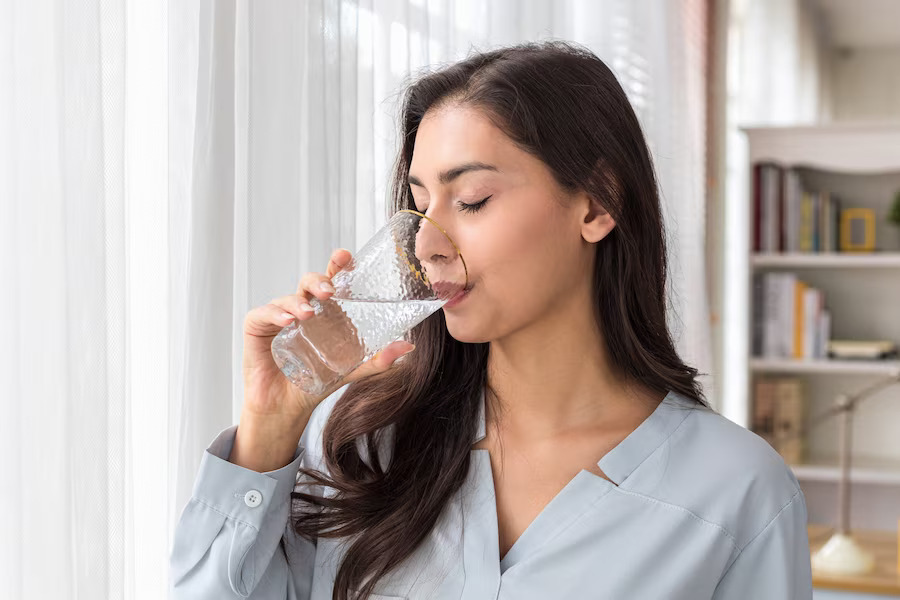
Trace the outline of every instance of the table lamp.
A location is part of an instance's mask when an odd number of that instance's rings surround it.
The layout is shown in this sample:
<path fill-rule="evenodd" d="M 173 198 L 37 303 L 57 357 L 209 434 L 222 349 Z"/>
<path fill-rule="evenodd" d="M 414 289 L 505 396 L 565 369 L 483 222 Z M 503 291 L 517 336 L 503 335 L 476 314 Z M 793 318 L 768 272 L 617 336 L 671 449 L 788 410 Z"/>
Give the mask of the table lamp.
<path fill-rule="evenodd" d="M 859 403 L 877 392 L 900 382 L 900 371 L 884 378 L 854 394 L 842 394 L 837 397 L 833 407 L 810 421 L 810 425 L 796 434 L 776 437 L 789 438 L 803 435 L 818 423 L 836 415 L 840 415 L 839 438 L 839 462 L 840 468 L 838 498 L 838 509 L 839 521 L 837 529 L 830 539 L 812 556 L 811 561 L 814 570 L 824 573 L 838 575 L 855 575 L 869 573 L 874 567 L 874 557 L 854 540 L 850 530 L 850 503 L 851 439 L 853 412 Z"/>

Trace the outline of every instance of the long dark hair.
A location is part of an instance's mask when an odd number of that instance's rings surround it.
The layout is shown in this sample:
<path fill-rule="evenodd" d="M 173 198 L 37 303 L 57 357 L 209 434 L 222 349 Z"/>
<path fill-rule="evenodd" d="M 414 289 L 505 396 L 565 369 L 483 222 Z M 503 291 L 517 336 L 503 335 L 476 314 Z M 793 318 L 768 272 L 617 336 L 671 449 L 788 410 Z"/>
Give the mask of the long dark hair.
<path fill-rule="evenodd" d="M 676 351 L 666 323 L 666 248 L 657 183 L 648 147 L 627 96 L 609 68 L 589 50 L 571 43 L 554 41 L 525 44 L 474 54 L 463 60 L 418 78 L 404 93 L 401 118 L 401 148 L 394 172 L 391 212 L 415 206 L 407 183 L 417 129 L 427 111 L 449 101 L 479 109 L 520 147 L 543 161 L 566 191 L 585 190 L 613 215 L 617 226 L 597 245 L 594 277 L 596 314 L 612 365 L 628 380 L 662 393 L 675 391 L 707 407 L 695 370 L 683 363 Z M 378 581 L 410 556 L 431 530 L 447 502 L 466 480 L 482 388 L 492 397 L 487 376 L 488 343 L 462 343 L 449 336 L 442 311 L 437 311 L 409 332 L 416 350 L 387 371 L 349 385 L 335 405 L 323 432 L 323 458 L 328 474 L 305 468 L 301 472 L 311 483 L 333 489 L 328 498 L 295 491 L 291 497 L 317 510 L 298 510 L 292 501 L 291 527 L 303 537 L 351 538 L 335 579 L 333 599 L 348 600 L 357 589 L 364 600 Z M 389 464 L 383 466 L 377 450 L 389 425 L 395 425 Z"/>

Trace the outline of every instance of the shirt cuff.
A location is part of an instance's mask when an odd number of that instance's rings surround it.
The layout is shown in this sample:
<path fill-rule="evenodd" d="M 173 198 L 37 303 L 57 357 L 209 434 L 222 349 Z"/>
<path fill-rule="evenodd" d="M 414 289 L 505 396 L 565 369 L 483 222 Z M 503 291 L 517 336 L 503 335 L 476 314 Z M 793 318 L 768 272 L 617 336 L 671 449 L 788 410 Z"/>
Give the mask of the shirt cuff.
<path fill-rule="evenodd" d="M 305 452 L 303 445 L 299 444 L 290 463 L 279 469 L 261 473 L 227 461 L 234 443 L 238 425 L 234 425 L 220 432 L 204 453 L 194 485 L 193 494 L 194 499 L 225 515 L 248 524 L 258 530 L 272 506 L 280 507 L 286 505 L 290 499 Z"/>

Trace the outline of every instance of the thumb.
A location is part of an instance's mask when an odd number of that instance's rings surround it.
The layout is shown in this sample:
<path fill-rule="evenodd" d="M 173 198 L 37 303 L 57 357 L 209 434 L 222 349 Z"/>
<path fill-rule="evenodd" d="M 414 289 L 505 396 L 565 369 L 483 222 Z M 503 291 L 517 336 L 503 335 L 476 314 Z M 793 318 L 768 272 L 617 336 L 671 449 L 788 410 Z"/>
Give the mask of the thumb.
<path fill-rule="evenodd" d="M 394 364 L 396 360 L 402 356 L 411 352 L 415 349 L 415 345 L 405 341 L 397 341 L 390 344 L 380 351 L 375 354 L 372 358 L 361 365 L 347 377 L 346 382 L 350 382 L 379 373 L 386 371 Z"/>

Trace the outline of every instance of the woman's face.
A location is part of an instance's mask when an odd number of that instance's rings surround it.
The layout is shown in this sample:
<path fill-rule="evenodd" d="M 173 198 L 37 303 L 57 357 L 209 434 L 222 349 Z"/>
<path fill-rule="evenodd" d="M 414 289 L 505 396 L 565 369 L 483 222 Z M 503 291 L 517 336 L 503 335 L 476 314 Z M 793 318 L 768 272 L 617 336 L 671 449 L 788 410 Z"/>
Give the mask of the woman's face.
<path fill-rule="evenodd" d="M 409 174 L 410 187 L 416 208 L 441 225 L 458 245 L 467 267 L 471 290 L 457 305 L 443 308 L 449 332 L 458 341 L 472 343 L 491 341 L 509 335 L 545 317 L 576 292 L 590 292 L 592 261 L 595 246 L 582 237 L 589 205 L 585 195 L 571 196 L 557 184 L 544 162 L 519 148 L 479 110 L 452 104 L 427 112 L 418 129 Z"/>

